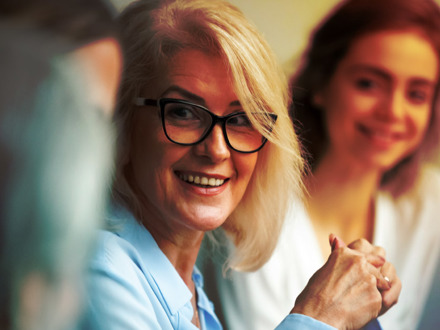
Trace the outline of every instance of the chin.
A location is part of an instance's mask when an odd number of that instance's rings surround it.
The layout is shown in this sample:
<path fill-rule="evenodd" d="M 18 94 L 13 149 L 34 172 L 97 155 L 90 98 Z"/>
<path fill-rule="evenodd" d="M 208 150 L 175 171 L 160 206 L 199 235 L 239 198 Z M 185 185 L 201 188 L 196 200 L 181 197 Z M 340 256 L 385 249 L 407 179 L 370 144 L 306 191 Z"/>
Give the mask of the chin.
<path fill-rule="evenodd" d="M 222 226 L 228 217 L 230 213 L 225 212 L 224 210 L 218 207 L 200 207 L 190 216 L 190 220 L 195 228 L 202 231 L 210 231 Z"/>

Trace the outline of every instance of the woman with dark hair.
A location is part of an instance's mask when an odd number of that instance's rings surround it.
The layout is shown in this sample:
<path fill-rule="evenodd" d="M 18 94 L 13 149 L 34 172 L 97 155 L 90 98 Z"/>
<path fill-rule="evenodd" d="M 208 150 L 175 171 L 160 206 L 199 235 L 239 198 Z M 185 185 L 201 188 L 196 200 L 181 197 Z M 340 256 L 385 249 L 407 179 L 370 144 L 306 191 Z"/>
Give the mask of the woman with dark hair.
<path fill-rule="evenodd" d="M 217 286 L 229 326 L 233 327 L 237 318 L 245 317 L 256 321 L 248 328 L 266 328 L 278 322 L 285 309 L 284 305 L 305 286 L 309 277 L 325 259 L 330 251 L 326 244 L 329 231 L 348 241 L 362 237 L 376 245 L 384 247 L 403 284 L 399 302 L 390 312 L 379 318 L 384 329 L 415 329 L 431 286 L 440 248 L 440 227 L 438 223 L 440 188 L 440 173 L 430 162 L 439 150 L 440 114 L 439 100 L 440 8 L 433 0 L 350 0 L 341 2 L 315 30 L 300 67 L 291 80 L 293 99 L 292 118 L 303 147 L 303 153 L 310 163 L 310 170 L 306 177 L 307 194 L 305 203 L 293 207 L 291 225 L 286 226 L 274 255 L 259 272 L 247 274 L 232 273 L 232 281 L 219 280 Z M 391 280 L 391 287 L 398 286 Z"/>

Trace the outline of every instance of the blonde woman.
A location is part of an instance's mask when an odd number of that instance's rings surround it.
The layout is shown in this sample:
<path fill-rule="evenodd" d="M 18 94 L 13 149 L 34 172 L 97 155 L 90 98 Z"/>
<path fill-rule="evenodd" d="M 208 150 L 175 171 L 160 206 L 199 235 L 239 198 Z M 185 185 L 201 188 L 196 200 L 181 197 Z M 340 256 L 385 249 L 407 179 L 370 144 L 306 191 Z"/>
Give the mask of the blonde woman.
<path fill-rule="evenodd" d="M 289 200 L 301 192 L 302 161 L 287 110 L 286 83 L 270 49 L 255 29 L 234 6 L 222 1 L 136 1 L 119 16 L 126 64 L 115 121 L 119 130 L 118 151 L 112 208 L 108 218 L 108 229 L 101 233 L 97 253 L 91 265 L 89 292 L 91 299 L 85 327 L 95 329 L 220 329 L 221 325 L 203 289 L 202 276 L 195 265 L 204 234 L 220 227 L 236 248 L 226 267 L 247 270 L 257 269 L 268 259 L 277 241 Z M 306 327 L 317 329 L 330 329 L 331 325 L 352 325 L 355 314 L 362 313 L 363 317 L 354 324 L 363 324 L 376 316 L 382 305 L 380 290 L 387 289 L 387 283 L 375 266 L 386 261 L 370 246 L 361 253 L 344 247 L 335 252 L 330 261 L 317 274 L 291 314 L 287 316 L 279 328 Z M 332 291 L 337 278 L 345 292 L 336 300 L 350 309 L 335 316 L 334 301 L 313 299 L 317 290 Z M 358 279 L 367 279 L 360 285 Z"/>

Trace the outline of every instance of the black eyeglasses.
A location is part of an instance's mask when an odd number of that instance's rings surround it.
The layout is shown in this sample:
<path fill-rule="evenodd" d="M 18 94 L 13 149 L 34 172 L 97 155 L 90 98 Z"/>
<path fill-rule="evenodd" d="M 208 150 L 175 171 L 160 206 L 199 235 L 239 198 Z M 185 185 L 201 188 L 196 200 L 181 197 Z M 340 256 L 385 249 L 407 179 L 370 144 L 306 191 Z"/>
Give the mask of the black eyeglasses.
<path fill-rule="evenodd" d="M 245 153 L 252 153 L 261 149 L 267 141 L 267 140 L 251 123 L 245 112 L 232 113 L 225 116 L 217 116 L 204 107 L 184 100 L 168 98 L 162 98 L 158 100 L 143 98 L 136 98 L 135 104 L 141 106 L 156 106 L 160 107 L 163 129 L 166 136 L 171 142 L 181 145 L 187 146 L 194 145 L 201 142 L 209 135 L 213 128 L 217 123 L 221 124 L 226 143 L 232 149 L 238 152 Z M 264 112 L 259 113 L 253 113 L 253 117 L 262 124 L 266 131 L 270 133 L 277 119 L 277 115 Z"/>

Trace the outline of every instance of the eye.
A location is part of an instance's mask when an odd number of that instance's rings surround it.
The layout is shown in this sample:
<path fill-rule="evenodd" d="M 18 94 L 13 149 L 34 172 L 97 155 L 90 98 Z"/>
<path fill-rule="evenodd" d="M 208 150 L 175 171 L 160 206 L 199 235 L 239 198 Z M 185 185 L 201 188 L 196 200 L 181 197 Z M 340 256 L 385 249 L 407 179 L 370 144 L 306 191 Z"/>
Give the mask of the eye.
<path fill-rule="evenodd" d="M 192 120 L 197 119 L 196 110 L 192 107 L 180 104 L 168 104 L 166 108 L 166 117 L 171 119 L 178 120 Z"/>
<path fill-rule="evenodd" d="M 244 114 L 240 114 L 232 117 L 227 121 L 227 123 L 229 126 L 240 127 L 252 127 L 252 125 L 248 117 Z"/>
<path fill-rule="evenodd" d="M 164 110 L 164 121 L 166 125 L 170 126 L 192 128 L 192 129 L 199 128 L 204 126 L 209 125 L 211 118 L 207 112 L 194 105 L 181 103 L 177 102 L 166 103 Z"/>
<path fill-rule="evenodd" d="M 355 82 L 356 87 L 361 90 L 370 90 L 378 87 L 378 83 L 373 80 L 374 79 L 366 78 L 358 78 Z"/>
<path fill-rule="evenodd" d="M 429 96 L 427 92 L 423 90 L 417 89 L 413 89 L 408 92 L 408 97 L 411 102 L 415 104 L 423 104 L 429 101 Z"/>

